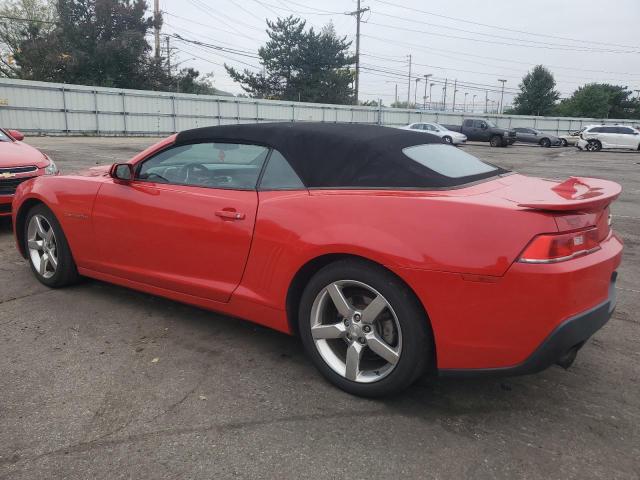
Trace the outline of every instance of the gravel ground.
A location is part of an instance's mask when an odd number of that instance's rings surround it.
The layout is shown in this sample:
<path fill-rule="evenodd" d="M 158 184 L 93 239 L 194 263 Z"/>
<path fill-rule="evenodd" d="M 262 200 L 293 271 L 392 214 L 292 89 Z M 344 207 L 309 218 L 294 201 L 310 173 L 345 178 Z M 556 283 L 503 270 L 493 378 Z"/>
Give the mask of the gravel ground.
<path fill-rule="evenodd" d="M 398 398 L 368 401 L 345 394 L 324 381 L 305 358 L 298 340 L 248 323 L 89 279 L 69 289 L 49 290 L 37 282 L 14 247 L 10 223 L 0 222 L 0 479 L 231 478 L 422 478 L 445 479 L 475 478 L 586 479 L 640 478 L 640 231 L 640 153 L 615 152 L 590 154 L 572 149 L 517 146 L 504 149 L 477 144 L 462 147 L 482 158 L 530 175 L 559 178 L 571 175 L 596 176 L 620 182 L 626 190 L 613 208 L 615 228 L 625 240 L 626 248 L 619 278 L 619 304 L 613 318 L 582 350 L 570 371 L 554 367 L 538 375 L 517 378 L 461 380 L 425 379 Z M 147 138 L 33 138 L 26 139 L 52 156 L 65 172 L 124 160 L 156 140 Z"/>

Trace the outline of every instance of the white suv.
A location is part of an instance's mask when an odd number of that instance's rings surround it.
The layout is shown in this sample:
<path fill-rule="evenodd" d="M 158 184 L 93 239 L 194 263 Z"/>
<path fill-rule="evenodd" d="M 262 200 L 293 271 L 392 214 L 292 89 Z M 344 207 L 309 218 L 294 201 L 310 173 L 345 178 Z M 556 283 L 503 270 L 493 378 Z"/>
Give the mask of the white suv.
<path fill-rule="evenodd" d="M 640 131 L 632 127 L 621 125 L 595 125 L 584 128 L 576 145 L 580 150 L 584 149 L 588 151 L 598 151 L 604 148 L 640 150 Z"/>

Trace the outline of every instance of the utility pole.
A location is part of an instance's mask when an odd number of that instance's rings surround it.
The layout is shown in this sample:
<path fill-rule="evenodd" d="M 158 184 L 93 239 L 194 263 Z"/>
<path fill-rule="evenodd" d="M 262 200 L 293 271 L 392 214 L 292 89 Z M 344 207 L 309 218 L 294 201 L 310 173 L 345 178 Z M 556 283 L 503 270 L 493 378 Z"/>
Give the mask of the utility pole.
<path fill-rule="evenodd" d="M 410 100 L 411 80 L 411 79 L 412 57 L 410 53 L 408 56 L 409 63 L 408 80 L 407 106 L 407 108 L 409 108 Z"/>
<path fill-rule="evenodd" d="M 434 83 L 430 83 L 429 88 L 429 110 L 433 109 L 432 108 L 432 87 L 436 84 Z"/>
<path fill-rule="evenodd" d="M 475 99 L 477 96 L 475 93 L 472 98 L 472 112 L 476 111 L 475 110 Z"/>
<path fill-rule="evenodd" d="M 414 108 L 417 108 L 417 98 L 418 84 L 421 79 L 418 76 L 415 80 L 416 84 L 414 92 Z"/>
<path fill-rule="evenodd" d="M 154 25 L 155 48 L 155 57 L 158 62 L 160 58 L 160 31 L 158 23 L 158 20 L 160 16 L 159 0 L 154 0 L 154 21 L 155 27 Z"/>
<path fill-rule="evenodd" d="M 446 104 L 447 88 L 447 84 L 448 80 L 446 77 L 443 89 L 443 110 L 446 111 Z"/>
<path fill-rule="evenodd" d="M 397 108 L 398 102 L 398 85 L 396 82 L 395 87 L 395 104 Z"/>
<path fill-rule="evenodd" d="M 166 35 L 166 41 L 167 61 L 167 74 L 170 78 L 171 74 L 171 62 L 170 37 Z"/>
<path fill-rule="evenodd" d="M 427 89 L 428 80 L 431 75 L 432 77 L 432 74 L 426 74 L 424 75 L 425 83 L 424 93 L 423 102 L 423 109 L 427 110 L 426 109 Z"/>
<path fill-rule="evenodd" d="M 498 81 L 502 83 L 501 99 L 500 102 L 499 109 L 498 113 L 502 114 L 503 112 L 503 103 L 504 89 L 504 85 L 507 80 L 505 79 L 498 79 Z"/>
<path fill-rule="evenodd" d="M 370 10 L 369 7 L 361 8 L 361 0 L 357 0 L 357 10 L 347 14 L 356 17 L 356 53 L 355 57 L 356 62 L 355 83 L 355 103 L 358 104 L 359 94 L 359 83 L 360 63 L 359 59 L 360 51 L 360 28 L 362 12 L 363 13 Z"/>
<path fill-rule="evenodd" d="M 457 79 L 455 79 L 454 82 L 454 91 L 453 98 L 452 111 L 455 111 L 456 101 L 456 93 L 458 92 L 457 87 Z"/>
<path fill-rule="evenodd" d="M 463 111 L 466 112 L 466 104 L 468 93 L 469 92 L 465 92 L 464 102 L 463 107 Z"/>
<path fill-rule="evenodd" d="M 488 90 L 486 90 L 485 93 L 485 109 L 484 113 L 487 113 L 488 111 Z"/>

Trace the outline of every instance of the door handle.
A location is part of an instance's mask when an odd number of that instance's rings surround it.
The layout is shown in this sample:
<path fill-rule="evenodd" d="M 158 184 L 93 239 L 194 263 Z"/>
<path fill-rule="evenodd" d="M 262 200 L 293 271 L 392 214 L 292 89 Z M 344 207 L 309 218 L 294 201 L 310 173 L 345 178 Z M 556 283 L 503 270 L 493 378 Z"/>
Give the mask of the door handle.
<path fill-rule="evenodd" d="M 245 218 L 245 214 L 236 211 L 231 209 L 222 209 L 224 210 L 219 210 L 215 212 L 215 215 L 223 219 L 228 220 L 241 220 Z"/>

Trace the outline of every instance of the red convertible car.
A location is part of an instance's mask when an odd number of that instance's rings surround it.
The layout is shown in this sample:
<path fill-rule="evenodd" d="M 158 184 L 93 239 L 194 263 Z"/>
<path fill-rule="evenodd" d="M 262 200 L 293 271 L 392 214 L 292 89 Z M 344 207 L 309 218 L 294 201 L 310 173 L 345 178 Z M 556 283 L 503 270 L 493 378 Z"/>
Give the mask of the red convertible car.
<path fill-rule="evenodd" d="M 0 217 L 11 215 L 11 206 L 16 187 L 21 183 L 35 176 L 44 175 L 53 175 L 58 174 L 58 170 L 54 162 L 45 154 L 33 147 L 22 142 L 24 135 L 17 130 L 0 129 Z"/>
<path fill-rule="evenodd" d="M 13 216 L 17 245 L 39 281 L 52 287 L 65 286 L 83 275 L 236 316 L 285 332 L 299 335 L 310 358 L 324 376 L 344 390 L 358 395 L 377 396 L 398 392 L 429 371 L 445 375 L 499 374 L 507 375 L 537 372 L 556 363 L 568 367 L 585 341 L 607 322 L 615 305 L 615 280 L 623 245 L 610 228 L 609 206 L 622 191 L 617 183 L 585 177 L 556 181 L 523 176 L 484 162 L 423 133 L 376 126 L 303 123 L 216 126 L 185 131 L 161 141 L 125 163 L 113 165 L 109 172 L 38 178 L 20 185 L 15 196 Z"/>

